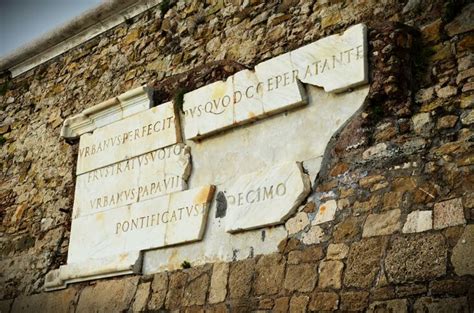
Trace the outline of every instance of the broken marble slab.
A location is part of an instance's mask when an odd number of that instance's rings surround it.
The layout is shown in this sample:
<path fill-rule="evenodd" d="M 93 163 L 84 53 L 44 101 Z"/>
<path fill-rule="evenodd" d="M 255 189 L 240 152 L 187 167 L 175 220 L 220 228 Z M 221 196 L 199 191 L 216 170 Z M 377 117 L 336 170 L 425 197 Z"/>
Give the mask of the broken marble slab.
<path fill-rule="evenodd" d="M 301 164 L 297 162 L 291 162 L 238 177 L 233 181 L 225 183 L 223 187 L 226 202 L 225 225 L 225 231 L 233 233 L 246 230 L 255 229 L 284 223 L 289 216 L 292 215 L 311 190 L 309 176 L 303 172 Z"/>
<path fill-rule="evenodd" d="M 176 120 L 173 102 L 168 102 L 138 113 L 100 128 L 98 128 L 92 133 L 83 134 L 80 138 L 76 175 L 77 175 L 131 158 L 157 149 L 175 144 L 181 141 L 179 122 Z"/>
<path fill-rule="evenodd" d="M 298 78 L 301 82 L 317 86 L 323 87 L 326 92 L 341 92 L 353 87 L 368 83 L 367 33 L 367 27 L 363 24 L 358 24 L 349 28 L 341 34 L 338 34 L 323 38 L 315 42 L 297 49 L 289 53 L 293 67 L 297 72 Z"/>
<path fill-rule="evenodd" d="M 344 33 L 327 37 L 290 52 L 281 55 L 256 65 L 254 70 L 243 70 L 229 77 L 224 81 L 219 81 L 184 94 L 183 113 L 184 134 L 186 139 L 196 140 L 230 128 L 285 111 L 307 104 L 307 97 L 303 83 L 323 87 L 326 92 L 341 92 L 368 82 L 367 48 L 367 27 L 363 24 L 359 24 L 347 29 Z"/>
<path fill-rule="evenodd" d="M 177 192 L 104 211 L 75 218 L 72 222 L 67 264 L 81 263 L 96 259 L 102 259 L 115 255 L 119 255 L 133 251 L 151 249 L 200 240 L 204 234 L 208 212 L 214 191 L 214 186 L 209 185 L 188 190 Z"/>
<path fill-rule="evenodd" d="M 73 210 L 73 219 L 79 217 L 130 204 L 173 192 L 185 190 L 187 186 L 186 182 L 191 172 L 190 149 L 184 143 L 171 146 L 148 152 L 132 158 L 81 174 L 76 177 L 76 185 Z"/>

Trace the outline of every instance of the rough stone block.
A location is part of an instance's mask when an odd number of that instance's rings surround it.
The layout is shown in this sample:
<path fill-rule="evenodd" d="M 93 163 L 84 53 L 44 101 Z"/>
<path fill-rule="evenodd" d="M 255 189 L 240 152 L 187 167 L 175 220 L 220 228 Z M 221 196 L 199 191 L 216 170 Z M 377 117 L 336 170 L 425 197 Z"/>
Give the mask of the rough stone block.
<path fill-rule="evenodd" d="M 105 281 L 98 281 L 95 285 L 84 288 L 81 293 L 79 299 L 76 309 L 77 312 L 118 312 L 127 310 L 130 306 L 138 285 L 139 277 L 131 277 L 129 278 Z"/>
<path fill-rule="evenodd" d="M 363 221 L 361 217 L 349 217 L 336 226 L 334 231 L 333 236 L 335 242 L 340 242 L 349 241 L 357 237 L 357 236 L 361 231 L 361 225 Z"/>
<path fill-rule="evenodd" d="M 429 297 L 423 297 L 416 301 L 413 307 L 413 312 L 418 313 L 434 313 L 447 312 L 468 313 L 469 309 L 467 299 L 467 297 L 438 299 Z"/>
<path fill-rule="evenodd" d="M 254 285 L 255 295 L 271 295 L 279 292 L 283 281 L 285 268 L 285 259 L 279 254 L 272 254 L 270 255 L 262 256 L 258 261 L 255 268 L 256 272 Z"/>
<path fill-rule="evenodd" d="M 461 237 L 458 241 L 452 252 L 451 261 L 454 267 L 456 274 L 460 276 L 465 275 L 474 275 L 474 261 L 473 263 L 474 255 L 474 225 L 467 225 Z"/>
<path fill-rule="evenodd" d="M 434 229 L 441 229 L 452 226 L 459 225 L 467 223 L 464 217 L 464 213 L 461 198 L 457 198 L 437 203 L 434 206 Z"/>
<path fill-rule="evenodd" d="M 316 225 L 324 223 L 330 221 L 334 220 L 337 208 L 337 204 L 335 200 L 330 200 L 320 205 L 313 221 L 312 220 L 312 225 Z"/>
<path fill-rule="evenodd" d="M 359 292 L 353 291 L 355 292 L 345 292 L 341 293 L 341 299 L 340 310 L 345 311 L 360 311 L 364 310 L 367 306 L 368 305 L 369 293 L 367 292 Z"/>
<path fill-rule="evenodd" d="M 407 300 L 405 299 L 396 299 L 398 300 L 380 301 L 371 303 L 367 311 L 367 313 L 376 313 L 387 312 L 406 313 L 407 311 Z"/>
<path fill-rule="evenodd" d="M 447 246 L 444 237 L 440 234 L 415 234 L 408 236 L 400 236 L 394 239 L 388 250 L 385 260 L 385 268 L 390 281 L 396 283 L 402 283 L 416 281 L 423 281 L 439 277 L 446 273 L 447 261 Z"/>
<path fill-rule="evenodd" d="M 312 262 L 316 262 L 322 259 L 324 255 L 322 247 L 319 245 L 315 245 L 317 246 L 313 246 L 307 247 L 302 250 L 298 250 L 290 251 L 288 255 L 288 264 L 296 264 Z"/>
<path fill-rule="evenodd" d="M 227 293 L 227 285 L 229 270 L 229 263 L 215 263 L 213 266 L 213 271 L 211 279 L 209 295 L 209 303 L 213 304 L 221 302 L 225 300 Z"/>
<path fill-rule="evenodd" d="M 319 275 L 318 288 L 327 288 L 340 289 L 342 284 L 341 282 L 342 278 L 342 273 L 344 265 L 341 261 L 322 261 L 319 266 Z"/>
<path fill-rule="evenodd" d="M 290 312 L 295 313 L 306 313 L 307 307 L 309 301 L 309 297 L 305 295 L 294 295 L 290 300 Z"/>
<path fill-rule="evenodd" d="M 395 209 L 385 213 L 377 214 L 370 214 L 367 219 L 364 225 L 363 233 L 363 237 L 367 237 L 387 235 L 394 233 L 400 229 L 400 221 L 401 209 Z"/>
<path fill-rule="evenodd" d="M 430 132 L 433 126 L 431 118 L 430 113 L 419 113 L 412 118 L 413 126 L 415 132 L 420 135 L 429 135 Z"/>
<path fill-rule="evenodd" d="M 246 260 L 238 261 L 231 264 L 230 269 L 229 281 L 228 285 L 229 289 L 229 295 L 231 299 L 243 298 L 248 297 L 251 289 L 252 283 L 252 278 L 254 273 L 255 263 L 255 259 L 250 259 Z"/>
<path fill-rule="evenodd" d="M 161 273 L 158 273 L 154 275 L 151 287 L 152 291 L 151 297 L 148 304 L 148 309 L 153 310 L 158 310 L 162 308 L 165 303 L 166 296 L 168 287 L 168 274 L 165 272 Z"/>
<path fill-rule="evenodd" d="M 344 276 L 344 285 L 350 287 L 366 288 L 370 287 L 380 269 L 380 262 L 385 244 L 383 239 L 379 237 L 380 238 L 373 238 L 362 240 L 353 244 L 350 249 L 348 258 L 346 263 L 347 267 Z"/>
<path fill-rule="evenodd" d="M 337 310 L 339 303 L 339 297 L 337 293 L 331 292 L 315 292 L 312 296 L 311 301 L 308 306 L 309 310 L 314 311 L 333 311 Z"/>
<path fill-rule="evenodd" d="M 285 228 L 287 229 L 288 233 L 288 235 L 292 235 L 297 233 L 305 229 L 310 223 L 307 213 L 303 212 L 298 212 L 295 216 L 289 219 L 288 220 L 285 224 Z"/>
<path fill-rule="evenodd" d="M 166 296 L 165 307 L 169 310 L 173 310 L 181 307 L 184 293 L 184 290 L 186 287 L 188 279 L 188 275 L 185 272 L 179 271 L 170 274 L 169 278 L 168 291 Z"/>
<path fill-rule="evenodd" d="M 324 231 L 321 227 L 317 226 L 312 226 L 308 231 L 303 233 L 301 237 L 301 241 L 305 244 L 308 245 L 320 243 L 326 240 L 327 240 L 327 236 L 326 236 Z"/>
<path fill-rule="evenodd" d="M 408 233 L 423 232 L 432 229 L 432 211 L 414 211 L 409 214 L 406 221 L 402 231 L 404 233 Z"/>
<path fill-rule="evenodd" d="M 275 303 L 273 308 L 273 312 L 278 313 L 287 313 L 289 308 L 289 297 L 283 297 L 275 299 Z"/>
<path fill-rule="evenodd" d="M 209 286 L 209 281 L 210 281 L 208 273 L 202 273 L 202 274 L 188 282 L 186 287 L 184 291 L 182 302 L 184 306 L 200 305 L 204 305 L 206 301 L 206 297 Z"/>
<path fill-rule="evenodd" d="M 317 276 L 316 265 L 312 264 L 302 264 L 298 265 L 288 265 L 286 274 L 284 282 L 284 288 L 290 291 L 308 292 L 313 290 L 317 281 Z"/>
<path fill-rule="evenodd" d="M 347 257 L 349 251 L 349 247 L 345 244 L 341 243 L 337 244 L 329 244 L 327 251 L 327 253 L 326 258 L 332 260 L 339 260 L 343 259 Z"/>
<path fill-rule="evenodd" d="M 48 293 L 43 293 L 26 296 L 21 296 L 15 299 L 11 308 L 11 312 L 18 313 L 22 312 L 27 313 L 38 311 L 43 310 L 41 311 L 55 312 L 62 313 L 60 312 L 68 313 L 72 311 L 77 292 L 78 292 L 76 288 L 71 287 L 65 290 Z M 106 298 L 105 301 L 110 300 L 110 298 Z M 8 311 L 0 311 L 3 312 L 10 312 Z"/>
<path fill-rule="evenodd" d="M 151 282 L 147 282 L 145 283 L 139 284 L 134 298 L 133 307 L 132 305 L 133 312 L 142 312 L 146 310 L 147 304 L 149 297 L 150 292 Z"/>

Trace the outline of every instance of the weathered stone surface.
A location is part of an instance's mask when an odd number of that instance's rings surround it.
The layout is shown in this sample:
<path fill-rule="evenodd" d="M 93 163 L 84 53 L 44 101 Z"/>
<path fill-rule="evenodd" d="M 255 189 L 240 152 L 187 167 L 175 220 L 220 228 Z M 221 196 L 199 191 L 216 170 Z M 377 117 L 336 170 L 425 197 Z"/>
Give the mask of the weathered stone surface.
<path fill-rule="evenodd" d="M 439 234 L 415 234 L 417 235 L 402 236 L 395 238 L 389 248 L 385 260 L 385 268 L 390 281 L 396 283 L 401 283 L 427 280 L 442 276 L 446 273 L 447 261 L 447 248 L 444 237 Z"/>
<path fill-rule="evenodd" d="M 173 192 L 185 190 L 187 186 L 186 182 L 191 172 L 190 153 L 189 148 L 182 144 L 172 146 L 152 151 L 136 157 L 82 174 L 77 176 L 73 210 L 73 218 L 79 217 L 142 201 Z"/>
<path fill-rule="evenodd" d="M 458 241 L 456 245 L 453 249 L 451 257 L 451 261 L 454 267 L 456 274 L 460 276 L 465 275 L 474 275 L 474 264 L 472 261 L 474 257 L 474 225 L 467 225 L 461 237 Z"/>
<path fill-rule="evenodd" d="M 367 307 L 368 303 L 369 293 L 367 292 L 344 292 L 340 294 L 341 300 L 340 309 L 343 311 L 361 311 L 365 309 Z"/>
<path fill-rule="evenodd" d="M 337 310 L 339 303 L 339 297 L 337 293 L 331 292 L 315 292 L 312 296 L 308 308 L 312 311 L 333 311 Z"/>
<path fill-rule="evenodd" d="M 417 134 L 424 135 L 428 135 L 433 125 L 431 120 L 430 113 L 420 113 L 416 115 L 415 115 L 412 119 L 414 130 Z"/>
<path fill-rule="evenodd" d="M 288 220 L 285 224 L 285 228 L 287 229 L 289 235 L 292 235 L 297 233 L 305 229 L 310 223 L 307 213 L 303 212 L 298 212 L 295 216 L 289 219 Z"/>
<path fill-rule="evenodd" d="M 89 286 L 82 290 L 76 309 L 79 312 L 118 312 L 123 311 L 129 308 L 136 291 L 139 279 L 139 277 L 126 278 L 126 279 L 106 281 L 98 281 L 94 286 Z"/>
<path fill-rule="evenodd" d="M 474 109 L 470 109 L 472 110 L 468 110 L 462 113 L 461 117 L 461 121 L 463 125 L 470 125 L 474 123 Z"/>
<path fill-rule="evenodd" d="M 454 226 L 466 223 L 461 198 L 454 199 L 441 202 L 435 204 L 433 213 L 434 215 L 434 229 L 442 229 L 447 227 Z"/>
<path fill-rule="evenodd" d="M 26 296 L 21 296 L 7 304 L 9 308 L 11 305 L 11 312 L 13 313 L 21 312 L 28 313 L 40 310 L 51 312 L 55 312 L 62 313 L 60 312 L 68 313 L 72 311 L 74 307 L 74 302 L 78 291 L 74 288 L 68 288 L 70 289 L 43 294 L 45 293 Z M 110 301 L 110 297 L 106 297 L 103 301 Z M 0 312 L 10 312 L 6 310 Z"/>
<path fill-rule="evenodd" d="M 279 166 L 239 177 L 225 187 L 225 192 L 228 206 L 226 220 L 226 231 L 233 232 L 258 228 L 283 223 L 298 207 L 310 191 L 310 184 L 309 177 L 303 172 L 301 164 L 297 163 L 288 163 Z"/>
<path fill-rule="evenodd" d="M 472 283 L 472 281 L 457 280 L 449 279 L 443 280 L 436 280 L 431 282 L 429 286 L 431 295 L 438 295 L 442 296 L 447 295 L 454 295 L 458 296 L 465 295 L 469 292 L 469 288 Z"/>
<path fill-rule="evenodd" d="M 380 301 L 379 301 L 371 303 L 367 311 L 367 313 L 372 313 L 379 312 L 377 313 L 388 312 L 393 312 L 402 313 L 407 312 L 407 304 L 408 304 L 406 299 L 396 299 L 398 300 Z"/>
<path fill-rule="evenodd" d="M 361 225 L 362 221 L 361 218 L 357 217 L 350 217 L 341 222 L 340 224 L 336 225 L 333 236 L 335 242 L 339 242 L 348 241 L 354 239 L 360 232 L 361 234 Z"/>
<path fill-rule="evenodd" d="M 208 273 L 203 273 L 196 278 L 192 279 L 188 282 L 186 287 L 184 291 L 182 302 L 184 306 L 200 305 L 204 305 L 206 301 L 206 297 L 209 286 L 209 281 L 210 279 Z"/>
<path fill-rule="evenodd" d="M 433 225 L 432 216 L 432 211 L 414 211 L 409 214 L 401 232 L 406 233 L 410 233 L 421 232 L 426 231 L 432 229 Z"/>
<path fill-rule="evenodd" d="M 330 221 L 334 220 L 337 208 L 337 204 L 335 200 L 330 200 L 320 205 L 313 221 L 312 220 L 312 225 L 316 225 L 324 223 Z"/>
<path fill-rule="evenodd" d="M 8 300 L 1 300 L 0 303 L 0 312 L 5 313 L 9 313 L 12 306 L 14 300 L 12 299 Z"/>
<path fill-rule="evenodd" d="M 289 308 L 289 297 L 283 297 L 275 299 L 275 303 L 273 308 L 273 312 L 278 313 L 287 313 Z"/>
<path fill-rule="evenodd" d="M 230 269 L 229 281 L 228 285 L 229 289 L 229 296 L 231 299 L 244 298 L 248 296 L 250 292 L 252 285 L 252 279 L 255 266 L 255 262 L 252 258 L 248 260 L 238 261 L 231 264 Z"/>
<path fill-rule="evenodd" d="M 80 139 L 79 150 L 76 173 L 77 175 L 134 157 L 164 147 L 180 142 L 179 128 L 175 120 L 174 110 L 172 102 L 167 102 L 151 109 L 138 113 L 121 120 L 97 129 L 91 134 L 87 133 L 82 135 Z"/>
<path fill-rule="evenodd" d="M 165 308 L 171 310 L 176 309 L 181 307 L 183 303 L 182 302 L 184 293 L 188 280 L 188 276 L 185 272 L 177 271 L 169 275 L 169 280 L 165 303 Z"/>
<path fill-rule="evenodd" d="M 426 313 L 424 312 L 432 313 L 444 313 L 453 312 L 468 313 L 469 311 L 467 300 L 465 297 L 457 298 L 438 299 L 429 297 L 423 297 L 416 301 L 413 307 L 413 312 L 418 313 Z"/>
<path fill-rule="evenodd" d="M 294 295 L 292 298 L 291 296 L 289 308 L 290 312 L 299 313 L 305 313 L 306 311 L 309 300 L 309 297 L 305 295 Z"/>
<path fill-rule="evenodd" d="M 288 255 L 288 264 L 296 264 L 305 263 L 316 262 L 322 259 L 324 255 L 322 247 L 318 245 L 314 246 L 306 247 L 302 250 L 298 250 L 290 251 Z"/>
<path fill-rule="evenodd" d="M 400 229 L 400 221 L 401 209 L 395 209 L 385 213 L 377 214 L 370 214 L 367 218 L 363 230 L 363 237 L 367 237 L 387 235 L 394 233 Z"/>
<path fill-rule="evenodd" d="M 346 264 L 347 267 L 344 276 L 344 285 L 350 287 L 367 288 L 371 285 L 380 269 L 380 262 L 385 244 L 383 238 L 369 238 L 352 244 Z"/>
<path fill-rule="evenodd" d="M 255 268 L 256 271 L 255 276 L 254 287 L 254 291 L 256 295 L 271 295 L 279 292 L 283 281 L 285 269 L 285 261 L 281 254 L 270 254 L 272 255 L 262 256 L 258 261 Z"/>
<path fill-rule="evenodd" d="M 342 279 L 342 273 L 344 265 L 341 261 L 324 261 L 319 264 L 319 273 L 318 288 L 327 288 L 340 289 L 342 285 L 341 281 Z"/>
<path fill-rule="evenodd" d="M 455 115 L 448 115 L 446 116 L 441 117 L 443 118 L 438 119 L 437 124 L 437 128 L 440 129 L 450 128 L 454 127 L 459 118 Z"/>
<path fill-rule="evenodd" d="M 451 22 L 445 26 L 446 33 L 451 37 L 474 29 L 474 4 L 469 4 L 463 8 L 460 14 Z"/>
<path fill-rule="evenodd" d="M 209 295 L 209 303 L 213 304 L 221 302 L 225 300 L 227 293 L 227 285 L 229 270 L 229 263 L 218 262 L 214 264 L 211 279 Z"/>
<path fill-rule="evenodd" d="M 146 310 L 147 305 L 150 293 L 151 282 L 147 282 L 139 285 L 138 286 L 134 299 L 132 308 L 134 312 L 142 312 Z"/>
<path fill-rule="evenodd" d="M 290 291 L 308 292 L 313 290 L 317 281 L 317 274 L 316 265 L 312 264 L 301 264 L 299 265 L 288 265 L 284 282 L 284 288 Z"/>
<path fill-rule="evenodd" d="M 345 244 L 341 243 L 337 244 L 331 244 L 328 246 L 326 258 L 332 260 L 338 260 L 343 259 L 347 257 L 349 251 L 349 247 Z"/>
<path fill-rule="evenodd" d="M 148 303 L 148 309 L 153 310 L 159 310 L 164 306 L 168 287 L 168 276 L 166 272 L 162 273 L 158 273 L 154 275 L 153 280 L 151 287 L 152 291 L 150 299 Z"/>
<path fill-rule="evenodd" d="M 326 240 L 327 240 L 324 230 L 321 227 L 317 226 L 312 226 L 308 231 L 303 233 L 301 239 L 304 244 L 308 245 L 320 243 Z"/>
<path fill-rule="evenodd" d="M 396 287 L 396 294 L 400 297 L 404 297 L 416 295 L 423 294 L 427 292 L 427 287 L 424 285 L 411 283 L 407 285 L 401 285 Z"/>

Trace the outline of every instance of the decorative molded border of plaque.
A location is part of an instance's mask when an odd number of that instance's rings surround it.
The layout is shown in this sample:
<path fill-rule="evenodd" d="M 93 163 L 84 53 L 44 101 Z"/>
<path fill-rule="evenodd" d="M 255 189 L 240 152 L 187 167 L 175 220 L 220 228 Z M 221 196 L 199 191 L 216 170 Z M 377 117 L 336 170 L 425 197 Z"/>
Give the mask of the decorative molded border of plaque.
<path fill-rule="evenodd" d="M 66 119 L 61 130 L 61 137 L 68 139 L 77 139 L 83 134 L 94 131 L 95 129 L 106 125 L 150 108 L 152 103 L 149 99 L 150 95 L 150 89 L 144 85 L 124 93 L 116 97 L 109 99 L 83 111 L 82 113 Z"/>

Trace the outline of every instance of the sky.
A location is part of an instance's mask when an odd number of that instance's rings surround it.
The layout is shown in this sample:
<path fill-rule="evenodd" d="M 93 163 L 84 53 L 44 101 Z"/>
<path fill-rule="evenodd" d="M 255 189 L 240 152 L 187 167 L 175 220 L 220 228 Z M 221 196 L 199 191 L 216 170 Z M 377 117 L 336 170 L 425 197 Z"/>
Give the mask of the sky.
<path fill-rule="evenodd" d="M 103 1 L 99 0 L 0 0 L 0 57 L 7 55 L 19 47 L 30 42 L 51 30 L 67 22 L 71 19 L 85 11 L 99 5 Z"/>

